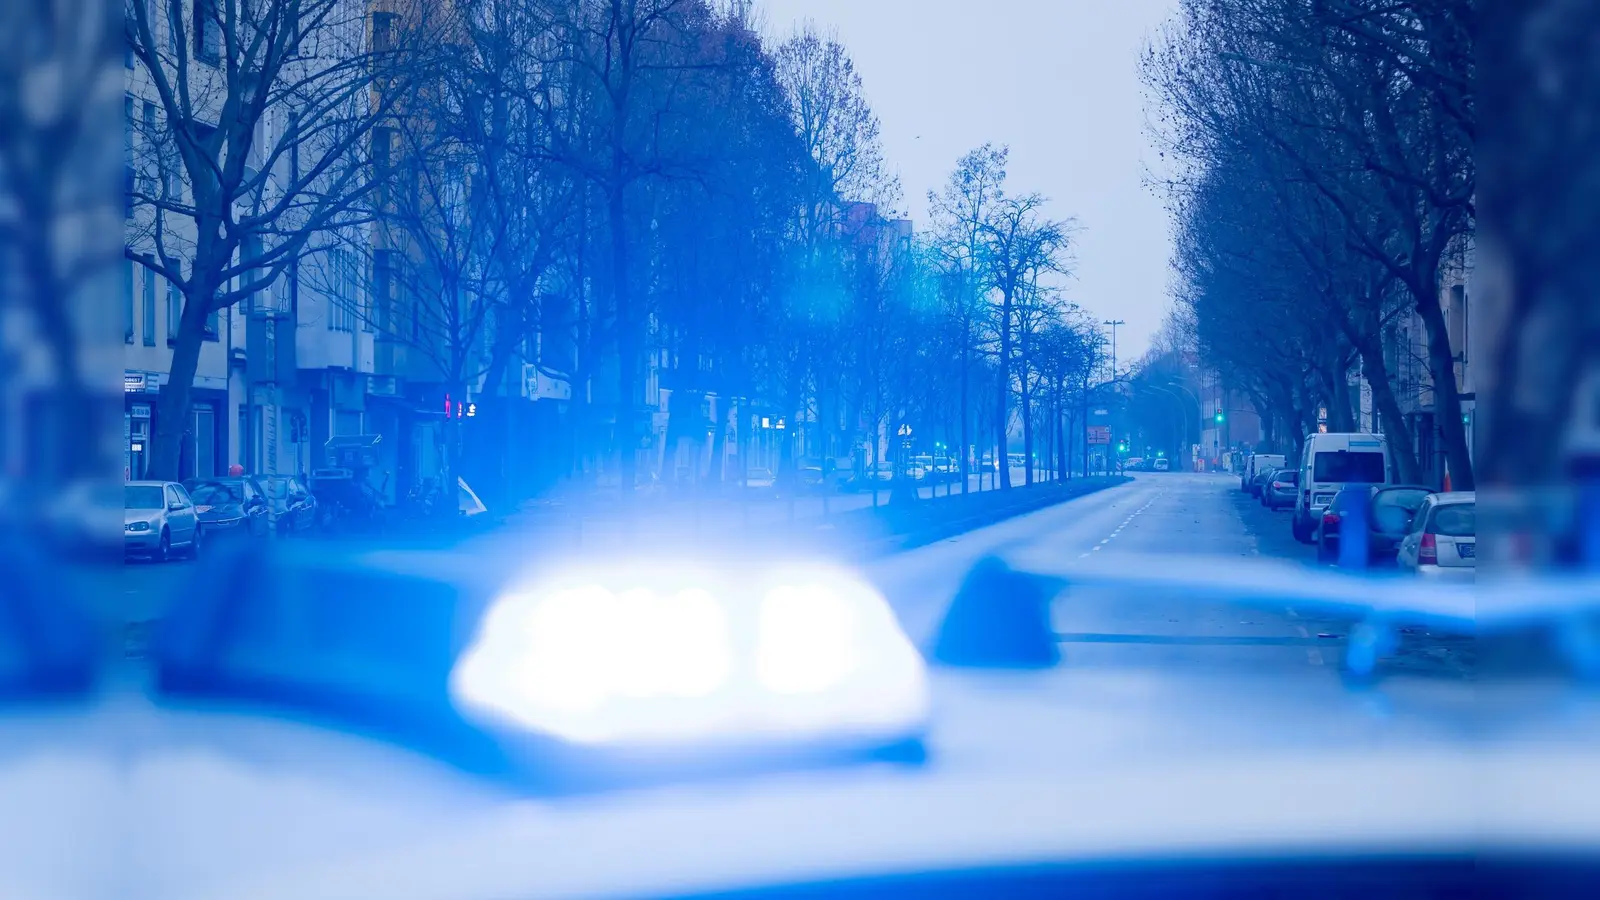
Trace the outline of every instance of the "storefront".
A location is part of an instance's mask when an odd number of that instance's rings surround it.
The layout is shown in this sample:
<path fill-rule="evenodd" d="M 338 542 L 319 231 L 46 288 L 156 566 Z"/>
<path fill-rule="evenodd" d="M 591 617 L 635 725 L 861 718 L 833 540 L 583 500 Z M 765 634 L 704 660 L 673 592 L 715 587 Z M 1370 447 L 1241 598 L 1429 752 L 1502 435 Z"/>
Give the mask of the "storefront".
<path fill-rule="evenodd" d="M 226 468 L 226 420 L 222 411 L 227 408 L 227 393 L 225 389 L 198 382 L 191 392 L 191 405 L 179 452 L 178 478 L 205 477 L 223 474 Z M 164 373 L 125 371 L 123 425 L 123 471 L 125 479 L 136 480 L 145 477 L 151 455 L 151 446 L 158 420 L 158 397 Z"/>

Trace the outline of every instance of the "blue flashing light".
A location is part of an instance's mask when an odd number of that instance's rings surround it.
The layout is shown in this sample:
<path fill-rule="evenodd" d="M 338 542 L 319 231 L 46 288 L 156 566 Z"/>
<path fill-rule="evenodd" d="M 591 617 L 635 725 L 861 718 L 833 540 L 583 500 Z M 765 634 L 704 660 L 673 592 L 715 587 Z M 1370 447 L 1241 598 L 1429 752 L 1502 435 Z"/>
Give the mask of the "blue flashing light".
<path fill-rule="evenodd" d="M 579 577 L 512 591 L 497 599 L 450 676 L 450 695 L 463 716 L 485 725 L 545 735 L 577 745 L 636 746 L 731 745 L 857 739 L 892 743 L 921 733 L 929 708 L 924 664 L 882 597 L 867 584 L 840 572 L 805 569 L 746 592 L 691 573 L 653 572 L 649 579 Z"/>

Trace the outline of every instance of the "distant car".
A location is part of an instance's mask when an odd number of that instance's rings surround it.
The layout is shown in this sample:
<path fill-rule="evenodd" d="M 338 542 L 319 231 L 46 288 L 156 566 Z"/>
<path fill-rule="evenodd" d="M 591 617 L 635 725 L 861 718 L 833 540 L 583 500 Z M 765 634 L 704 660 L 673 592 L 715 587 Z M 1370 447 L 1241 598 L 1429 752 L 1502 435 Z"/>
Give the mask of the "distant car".
<path fill-rule="evenodd" d="M 1166 472 L 1170 470 L 1170 461 L 1164 458 L 1158 458 L 1153 465 L 1153 471 L 1160 472 Z"/>
<path fill-rule="evenodd" d="M 746 489 L 752 492 L 762 492 L 769 493 L 774 491 L 776 487 L 776 478 L 770 469 L 762 468 L 751 468 L 746 471 L 745 484 Z"/>
<path fill-rule="evenodd" d="M 284 475 L 267 475 L 258 479 L 268 501 L 270 517 L 275 532 L 280 536 L 306 532 L 314 529 L 318 518 L 317 501 L 297 477 Z"/>
<path fill-rule="evenodd" d="M 1295 505 L 1300 472 L 1295 469 L 1280 469 L 1273 472 L 1264 490 L 1265 504 L 1270 511 Z"/>
<path fill-rule="evenodd" d="M 894 476 L 894 467 L 892 463 L 885 461 L 880 461 L 869 469 L 856 476 L 851 477 L 843 486 L 845 490 L 856 491 L 872 491 L 875 487 L 879 490 L 888 490 Z"/>
<path fill-rule="evenodd" d="M 1426 577 L 1471 579 L 1475 572 L 1475 492 L 1432 493 L 1425 499 L 1413 518 L 1411 528 L 1398 544 L 1397 563 L 1401 569 Z"/>
<path fill-rule="evenodd" d="M 207 538 L 229 538 L 237 536 L 263 538 L 271 534 L 270 509 L 265 492 L 257 479 L 251 476 L 232 476 L 206 479 L 192 479 L 184 483 L 194 503 Z"/>
<path fill-rule="evenodd" d="M 125 519 L 124 554 L 147 556 L 158 562 L 165 562 L 174 551 L 181 549 L 190 557 L 198 556 L 204 534 L 196 507 L 183 485 L 174 482 L 139 481 L 124 483 Z"/>
<path fill-rule="evenodd" d="M 1280 454 L 1252 453 L 1244 459 L 1241 468 L 1241 491 L 1254 494 L 1258 477 L 1263 471 L 1281 467 L 1286 464 L 1286 458 Z"/>
<path fill-rule="evenodd" d="M 825 489 L 827 483 L 825 474 L 820 466 L 807 465 L 799 468 L 797 472 L 797 479 L 801 490 L 808 492 L 819 492 Z"/>

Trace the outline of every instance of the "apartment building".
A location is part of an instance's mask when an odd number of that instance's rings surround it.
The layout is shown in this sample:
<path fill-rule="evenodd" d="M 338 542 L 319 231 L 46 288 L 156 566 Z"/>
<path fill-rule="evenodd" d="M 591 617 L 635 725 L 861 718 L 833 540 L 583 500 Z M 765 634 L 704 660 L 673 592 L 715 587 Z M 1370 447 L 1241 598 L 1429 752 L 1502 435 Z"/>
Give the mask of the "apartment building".
<path fill-rule="evenodd" d="M 1439 425 L 1432 374 L 1428 361 L 1427 327 L 1415 310 L 1410 310 L 1392 326 L 1386 341 L 1386 362 L 1394 384 L 1396 398 L 1412 435 L 1413 446 L 1426 483 L 1442 485 L 1447 468 Z M 1443 260 L 1438 287 L 1441 307 L 1454 356 L 1454 374 L 1469 451 L 1474 445 L 1476 395 L 1471 352 L 1472 330 L 1474 318 L 1470 288 L 1474 269 L 1474 248 L 1469 236 L 1453 244 Z"/>

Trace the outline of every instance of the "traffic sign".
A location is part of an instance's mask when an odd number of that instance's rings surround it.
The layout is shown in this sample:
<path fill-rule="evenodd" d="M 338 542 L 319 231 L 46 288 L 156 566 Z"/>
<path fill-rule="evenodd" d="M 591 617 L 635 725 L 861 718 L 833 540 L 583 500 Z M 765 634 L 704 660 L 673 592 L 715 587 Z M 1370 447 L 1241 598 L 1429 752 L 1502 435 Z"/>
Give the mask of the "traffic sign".
<path fill-rule="evenodd" d="M 1088 442 L 1091 444 L 1106 445 L 1110 445 L 1110 434 L 1111 430 L 1109 426 L 1088 426 Z"/>

